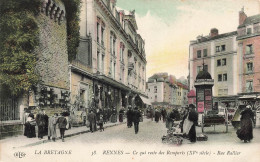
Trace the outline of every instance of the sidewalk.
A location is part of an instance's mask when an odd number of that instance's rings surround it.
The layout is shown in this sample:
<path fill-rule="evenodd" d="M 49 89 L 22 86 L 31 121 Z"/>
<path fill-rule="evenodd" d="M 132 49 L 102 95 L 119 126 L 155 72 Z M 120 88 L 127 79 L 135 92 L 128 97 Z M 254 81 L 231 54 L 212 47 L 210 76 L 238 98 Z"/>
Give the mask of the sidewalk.
<path fill-rule="evenodd" d="M 27 137 L 23 135 L 19 135 L 14 137 L 11 137 L 1 140 L 0 141 L 1 144 L 10 144 L 13 148 L 17 148 L 28 147 L 38 145 L 44 143 L 52 142 L 52 140 L 48 140 L 48 136 L 44 136 L 44 138 L 40 140 L 37 137 L 37 132 L 35 138 L 27 138 Z M 73 127 L 70 129 L 65 131 L 65 143 L 67 137 L 70 137 L 81 134 L 88 133 L 90 132 L 90 128 L 85 126 L 80 126 L 82 127 Z M 115 126 L 122 124 L 126 124 L 126 118 L 121 124 L 120 122 L 112 123 L 109 122 L 109 123 L 104 124 L 104 129 Z M 60 137 L 60 133 L 59 129 L 56 130 L 57 134 L 57 138 L 56 141 L 61 141 Z"/>

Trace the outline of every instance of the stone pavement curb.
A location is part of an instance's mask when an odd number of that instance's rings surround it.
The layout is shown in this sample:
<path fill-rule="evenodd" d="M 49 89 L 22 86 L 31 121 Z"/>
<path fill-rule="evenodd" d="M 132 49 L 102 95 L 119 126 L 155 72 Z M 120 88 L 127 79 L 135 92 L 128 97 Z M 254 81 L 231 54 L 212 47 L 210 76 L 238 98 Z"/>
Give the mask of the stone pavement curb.
<path fill-rule="evenodd" d="M 14 147 L 15 148 L 22 148 L 34 146 L 39 145 L 45 143 L 52 142 L 52 140 L 44 139 L 46 140 L 43 140 L 29 144 L 28 144 L 24 146 Z M 77 132 L 65 135 L 64 139 L 65 138 L 70 137 L 82 134 L 88 133 L 91 131 L 89 130 L 84 130 L 86 131 Z M 122 124 L 126 124 L 126 122 L 121 122 L 123 123 L 118 123 L 105 126 L 103 127 L 106 128 L 117 126 Z M 60 138 L 57 138 L 56 141 L 61 140 Z"/>

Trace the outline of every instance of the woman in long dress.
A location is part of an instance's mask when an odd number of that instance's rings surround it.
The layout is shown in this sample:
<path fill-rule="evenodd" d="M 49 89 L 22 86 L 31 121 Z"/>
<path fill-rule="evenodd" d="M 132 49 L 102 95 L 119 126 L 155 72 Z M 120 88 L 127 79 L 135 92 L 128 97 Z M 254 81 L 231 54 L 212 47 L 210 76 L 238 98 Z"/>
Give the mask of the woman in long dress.
<path fill-rule="evenodd" d="M 244 140 L 245 144 L 246 142 L 250 142 L 251 139 L 253 139 L 253 122 L 254 114 L 251 109 L 251 107 L 252 106 L 248 105 L 245 110 L 241 112 L 241 120 L 240 125 L 241 123 L 241 130 L 240 128 L 237 132 L 237 135 L 240 140 Z"/>
<path fill-rule="evenodd" d="M 25 126 L 26 126 L 26 132 L 27 130 L 26 135 L 29 139 L 30 138 L 36 137 L 35 128 L 36 123 L 35 121 L 34 116 L 31 112 L 31 114 L 29 114 L 28 118 L 27 118 Z"/>

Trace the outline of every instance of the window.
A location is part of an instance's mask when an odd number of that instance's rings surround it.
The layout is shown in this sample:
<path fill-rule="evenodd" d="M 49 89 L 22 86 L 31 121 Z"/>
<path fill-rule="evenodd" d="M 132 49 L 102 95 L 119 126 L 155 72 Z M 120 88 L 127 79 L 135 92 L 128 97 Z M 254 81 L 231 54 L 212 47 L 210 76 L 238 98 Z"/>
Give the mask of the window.
<path fill-rule="evenodd" d="M 101 69 L 104 74 L 104 55 L 103 53 L 101 63 L 102 69 Z"/>
<path fill-rule="evenodd" d="M 227 74 L 223 74 L 223 81 L 227 81 Z"/>
<path fill-rule="evenodd" d="M 216 46 L 216 52 L 220 52 L 220 46 Z"/>
<path fill-rule="evenodd" d="M 221 45 L 221 51 L 225 51 L 226 50 L 225 45 Z"/>
<path fill-rule="evenodd" d="M 117 40 L 113 39 L 113 55 L 115 55 L 115 45 L 116 41 Z"/>
<path fill-rule="evenodd" d="M 253 63 L 251 62 L 249 63 L 247 63 L 247 72 L 252 72 L 253 70 Z"/>
<path fill-rule="evenodd" d="M 100 54 L 99 53 L 101 52 L 97 51 L 97 68 L 98 72 L 100 68 L 99 56 Z"/>
<path fill-rule="evenodd" d="M 99 44 L 99 26 L 100 26 L 98 22 L 97 24 L 97 41 Z"/>
<path fill-rule="evenodd" d="M 207 57 L 207 49 L 203 49 L 203 56 L 206 57 Z"/>
<path fill-rule="evenodd" d="M 228 95 L 228 89 L 223 89 L 223 93 L 224 95 Z"/>
<path fill-rule="evenodd" d="M 115 73 L 116 69 L 116 63 L 114 63 L 113 73 L 113 77 L 115 80 L 115 76 L 116 72 Z"/>
<path fill-rule="evenodd" d="M 219 60 L 221 59 L 217 60 L 217 66 L 221 66 L 221 60 Z"/>
<path fill-rule="evenodd" d="M 218 81 L 221 82 L 222 80 L 222 74 L 218 74 Z"/>
<path fill-rule="evenodd" d="M 120 46 L 120 61 L 123 62 L 124 60 L 123 56 L 124 50 L 124 45 L 121 41 Z"/>
<path fill-rule="evenodd" d="M 155 101 L 157 101 L 157 95 L 155 95 Z"/>
<path fill-rule="evenodd" d="M 218 89 L 218 94 L 219 96 L 223 95 L 223 89 Z"/>
<path fill-rule="evenodd" d="M 201 50 L 198 50 L 197 53 L 197 58 L 201 58 Z"/>
<path fill-rule="evenodd" d="M 204 71 L 208 72 L 208 65 L 204 65 Z"/>
<path fill-rule="evenodd" d="M 253 48 L 252 44 L 248 45 L 246 47 L 246 54 L 252 54 L 253 52 Z"/>
<path fill-rule="evenodd" d="M 247 34 L 251 34 L 252 32 L 252 28 L 247 28 Z"/>
<path fill-rule="evenodd" d="M 253 81 L 252 80 L 248 80 L 247 82 L 246 80 L 246 92 L 253 92 Z"/>
<path fill-rule="evenodd" d="M 157 93 L 157 86 L 154 86 L 154 93 Z"/>
<path fill-rule="evenodd" d="M 101 31 L 101 43 L 104 47 L 104 28 L 102 26 Z"/>
<path fill-rule="evenodd" d="M 226 66 L 226 58 L 225 58 L 223 59 L 222 60 L 222 66 Z"/>
<path fill-rule="evenodd" d="M 199 73 L 202 69 L 202 67 L 201 66 L 197 66 L 197 73 Z"/>
<path fill-rule="evenodd" d="M 113 38 L 114 37 L 110 36 L 110 51 L 112 55 L 112 48 Z"/>

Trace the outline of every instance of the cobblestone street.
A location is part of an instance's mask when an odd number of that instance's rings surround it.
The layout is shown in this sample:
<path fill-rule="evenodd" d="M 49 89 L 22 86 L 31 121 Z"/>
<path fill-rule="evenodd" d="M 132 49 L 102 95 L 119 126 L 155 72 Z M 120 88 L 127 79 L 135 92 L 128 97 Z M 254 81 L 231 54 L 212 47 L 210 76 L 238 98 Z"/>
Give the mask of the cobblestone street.
<path fill-rule="evenodd" d="M 208 136 L 208 141 L 198 141 L 192 145 L 188 140 L 184 139 L 183 144 L 179 146 L 171 144 L 162 144 L 161 137 L 166 134 L 167 129 L 165 128 L 165 124 L 161 120 L 159 123 L 146 119 L 145 118 L 144 122 L 140 122 L 139 134 L 134 134 L 134 128 L 127 128 L 126 124 L 122 124 L 117 126 L 107 128 L 104 132 L 98 132 L 81 134 L 65 138 L 65 142 L 58 140 L 55 142 L 50 142 L 31 147 L 12 149 L 8 152 L 24 151 L 27 155 L 28 158 L 36 159 L 49 158 L 53 157 L 57 160 L 65 158 L 64 161 L 73 161 L 73 157 L 78 157 L 81 162 L 85 157 L 89 157 L 89 161 L 111 161 L 132 160 L 140 161 L 144 160 L 154 161 L 173 160 L 184 161 L 195 158 L 198 160 L 199 158 L 203 158 L 203 160 L 210 160 L 215 158 L 222 159 L 226 159 L 240 161 L 246 161 L 248 158 L 255 162 L 259 157 L 259 147 L 260 139 L 259 141 L 260 128 L 254 128 L 254 140 L 250 143 L 244 143 L 238 140 L 235 131 L 232 126 L 229 126 L 229 133 L 224 133 L 225 129 L 224 125 L 216 126 L 215 133 L 213 127 L 205 127 L 205 132 Z M 201 128 L 197 126 L 197 135 L 201 133 Z M 74 156 L 67 156 L 69 152 Z M 14 157 L 10 156 L 11 160 Z M 53 155 L 51 156 L 44 156 L 46 155 Z"/>

